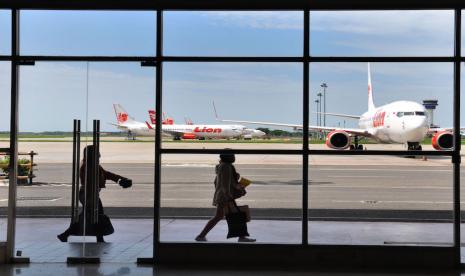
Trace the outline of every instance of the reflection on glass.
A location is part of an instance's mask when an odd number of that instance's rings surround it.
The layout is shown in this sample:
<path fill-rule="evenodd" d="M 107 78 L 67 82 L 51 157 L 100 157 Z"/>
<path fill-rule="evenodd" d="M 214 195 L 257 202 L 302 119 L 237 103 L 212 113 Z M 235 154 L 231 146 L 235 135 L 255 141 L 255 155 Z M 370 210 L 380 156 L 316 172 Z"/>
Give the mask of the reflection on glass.
<path fill-rule="evenodd" d="M 374 63 L 370 64 L 362 63 L 312 63 L 310 73 L 311 90 L 310 95 L 311 102 L 310 109 L 310 129 L 312 149 L 323 149 L 328 148 L 337 150 L 354 149 L 362 150 L 366 149 L 385 150 L 450 150 L 452 146 L 452 139 L 453 69 L 452 64 L 436 63 Z M 443 128 L 444 132 L 438 131 L 438 127 Z"/>
<path fill-rule="evenodd" d="M 177 12 L 164 12 L 164 49 L 166 55 L 199 56 L 302 56 L 303 44 L 302 34 L 303 28 L 303 12 L 269 11 L 260 11 L 252 12 L 248 11 L 220 12 Z"/>
<path fill-rule="evenodd" d="M 439 11 L 312 11 L 310 17 L 311 55 L 316 56 L 447 56 L 453 55 L 454 29 L 454 16 L 453 11 Z"/>
<path fill-rule="evenodd" d="M 11 53 L 11 12 L 8 10 L 0 10 L 0 55 L 10 55 Z"/>
<path fill-rule="evenodd" d="M 434 245 L 439 246 L 452 244 L 452 208 L 453 204 L 452 169 L 450 157 L 407 158 L 402 156 L 340 156 L 320 155 L 310 158 L 309 173 L 310 182 L 309 191 L 309 242 L 315 244 L 399 245 Z"/>
<path fill-rule="evenodd" d="M 155 55 L 156 19 L 156 12 L 126 11 L 26 11 L 21 11 L 21 54 L 26 55 L 93 55 L 116 56 L 151 56 Z"/>
<path fill-rule="evenodd" d="M 259 242 L 264 243 L 301 243 L 301 235 L 302 177 L 301 156 L 252 155 L 236 155 L 234 165 L 237 173 L 252 182 L 245 189 L 247 193 L 236 201 L 238 206 L 249 205 L 251 220 L 248 224 L 249 234 Z M 218 202 L 216 194 L 224 194 L 215 188 L 215 177 L 223 177 L 218 174 L 220 161 L 219 155 L 173 155 L 163 155 L 161 193 L 161 241 L 168 242 L 178 241 L 191 242 L 199 235 L 209 219 L 213 218 L 218 208 L 212 205 L 213 202 Z M 206 240 L 218 242 L 236 242 L 238 239 L 226 239 L 227 230 L 226 220 L 221 220 L 206 236 Z"/>
<path fill-rule="evenodd" d="M 278 148 L 296 149 L 301 148 L 302 136 L 301 129 L 294 127 L 302 124 L 302 68 L 299 64 L 267 63 L 236 63 L 232 64 L 204 63 L 167 63 L 164 69 L 163 112 L 164 119 L 163 130 L 163 148 L 245 148 L 253 146 L 260 148 Z"/>
<path fill-rule="evenodd" d="M 0 149 L 2 149 L 9 148 L 10 122 L 10 70 L 11 72 L 10 62 L 0 62 L 0 134 Z M 8 158 L 4 152 L 0 150 L 0 241 L 6 241 L 7 221 L 8 192 Z"/>

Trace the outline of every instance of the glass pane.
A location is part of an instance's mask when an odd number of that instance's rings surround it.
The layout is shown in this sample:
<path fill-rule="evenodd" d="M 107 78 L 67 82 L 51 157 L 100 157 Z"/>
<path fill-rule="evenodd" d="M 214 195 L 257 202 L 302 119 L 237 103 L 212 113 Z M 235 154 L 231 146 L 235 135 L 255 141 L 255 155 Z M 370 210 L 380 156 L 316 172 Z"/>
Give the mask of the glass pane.
<path fill-rule="evenodd" d="M 448 56 L 453 55 L 454 43 L 454 11 L 312 11 L 310 17 L 311 55 L 316 56 Z"/>
<path fill-rule="evenodd" d="M 302 125 L 302 68 L 301 64 L 267 63 L 167 63 L 164 68 L 163 113 L 165 117 L 163 148 L 266 148 L 301 149 L 302 133 L 298 127 Z M 267 125 L 262 122 L 282 123 L 286 125 Z"/>
<path fill-rule="evenodd" d="M 71 205 L 73 145 L 72 141 L 73 119 L 79 119 L 82 123 L 81 148 L 85 148 L 87 136 L 85 131 L 86 109 L 86 68 L 85 63 L 58 63 L 36 62 L 36 66 L 21 66 L 20 70 L 19 129 L 19 161 L 20 165 L 17 196 L 17 208 L 16 251 L 20 251 L 22 256 L 30 257 L 32 262 L 63 262 L 78 249 L 76 244 L 60 242 L 56 236 L 61 233 L 70 225 Z M 32 151 L 37 154 L 31 156 Z M 70 241 L 76 238 L 70 237 Z M 30 167 L 31 161 L 34 166 Z"/>
<path fill-rule="evenodd" d="M 429 157 L 425 160 L 398 156 L 337 156 L 321 155 L 310 158 L 309 175 L 310 180 L 309 195 L 309 242 L 313 244 L 376 245 L 448 246 L 452 246 L 452 169 L 450 157 Z"/>
<path fill-rule="evenodd" d="M 114 11 L 21 11 L 21 54 L 26 55 L 92 55 L 115 56 L 149 56 L 155 54 L 156 20 L 156 12 Z"/>
<path fill-rule="evenodd" d="M 298 12 L 274 11 L 246 12 L 209 12 L 164 12 L 164 55 L 199 56 L 302 56 L 303 50 L 303 12 Z"/>
<path fill-rule="evenodd" d="M 236 172 L 252 182 L 246 189 L 247 194 L 236 201 L 238 206 L 249 205 L 251 219 L 247 227 L 251 238 L 255 238 L 260 243 L 301 243 L 302 171 L 301 156 L 281 155 L 237 155 L 234 165 Z M 161 242 L 193 242 L 195 237 L 200 234 L 208 219 L 214 217 L 217 208 L 211 204 L 214 200 L 215 188 L 214 180 L 216 176 L 223 178 L 228 169 L 224 164 L 220 167 L 216 168 L 219 163 L 218 155 L 171 155 L 163 155 L 161 194 Z M 206 236 L 209 242 L 236 242 L 237 238 L 226 239 L 227 225 L 225 220 L 221 220 Z M 219 195 L 216 202 L 220 204 L 227 202 Z M 218 190 L 218 194 L 226 196 Z"/>
<path fill-rule="evenodd" d="M 333 149 L 337 150 L 352 149 L 357 135 L 359 147 L 370 150 L 397 150 L 418 149 L 420 145 L 423 150 L 446 150 L 452 147 L 450 132 L 434 135 L 438 142 L 433 146 L 433 135 L 444 130 L 450 130 L 453 122 L 452 110 L 453 102 L 453 65 L 448 63 L 373 63 L 369 64 L 371 75 L 371 94 L 373 99 L 374 109 L 369 109 L 368 82 L 367 74 L 368 68 L 367 63 L 312 63 L 310 71 L 311 90 L 310 95 L 310 124 L 315 127 L 311 128 L 312 139 L 310 145 L 312 149 Z M 330 128 L 326 131 L 320 132 L 321 126 Z M 438 127 L 443 129 L 433 130 Z"/>
<path fill-rule="evenodd" d="M 8 10 L 0 10 L 0 55 L 10 55 L 11 53 L 11 12 Z"/>
<path fill-rule="evenodd" d="M 0 121 L 0 149 L 5 149 L 10 147 L 10 103 L 10 96 L 11 66 L 10 62 L 0 62 L 0 118 L 2 118 Z M 0 150 L 0 241 L 6 241 L 7 223 L 8 190 L 9 181 L 8 183 L 8 158 L 3 150 Z"/>
<path fill-rule="evenodd" d="M 94 119 L 100 120 L 100 164 L 103 169 L 105 178 L 105 186 L 101 188 L 99 194 L 101 205 L 98 210 L 99 214 L 99 221 L 103 219 L 102 214 L 109 217 L 115 232 L 102 238 L 108 243 L 88 244 L 84 256 L 99 256 L 103 262 L 134 262 L 139 257 L 151 257 L 153 253 L 153 216 L 154 182 L 154 160 L 155 152 L 153 131 L 140 135 L 139 126 L 132 124 L 130 116 L 124 114 L 124 108 L 134 111 L 136 116 L 143 114 L 147 117 L 147 110 L 155 107 L 155 68 L 149 67 L 141 67 L 139 63 L 89 63 L 89 91 L 88 104 L 89 114 L 87 123 L 90 131 Z M 125 178 L 132 180 L 132 187 L 123 188 Z M 127 131 L 132 131 L 136 140 L 128 139 Z M 143 123 L 142 128 L 147 129 L 147 125 Z"/>

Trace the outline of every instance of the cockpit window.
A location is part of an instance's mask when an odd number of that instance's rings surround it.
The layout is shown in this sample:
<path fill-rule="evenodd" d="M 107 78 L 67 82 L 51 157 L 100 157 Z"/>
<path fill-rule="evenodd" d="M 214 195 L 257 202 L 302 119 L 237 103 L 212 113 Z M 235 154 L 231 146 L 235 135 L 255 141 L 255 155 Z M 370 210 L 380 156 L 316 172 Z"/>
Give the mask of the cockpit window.
<path fill-rule="evenodd" d="M 425 116 L 425 112 L 420 111 L 416 111 L 415 114 L 415 115 L 420 116 Z"/>
<path fill-rule="evenodd" d="M 411 116 L 415 115 L 415 112 L 404 112 L 404 115 L 407 116 Z"/>
<path fill-rule="evenodd" d="M 405 112 L 397 112 L 397 117 L 403 117 L 404 113 Z"/>

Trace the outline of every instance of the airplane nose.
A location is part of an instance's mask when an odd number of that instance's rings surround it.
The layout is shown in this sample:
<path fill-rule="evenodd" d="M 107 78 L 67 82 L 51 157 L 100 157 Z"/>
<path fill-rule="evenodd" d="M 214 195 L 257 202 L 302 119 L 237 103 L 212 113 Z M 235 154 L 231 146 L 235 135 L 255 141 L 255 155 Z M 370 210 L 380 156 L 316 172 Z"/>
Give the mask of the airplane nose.
<path fill-rule="evenodd" d="M 407 135 L 409 141 L 418 141 L 423 139 L 426 134 L 428 130 L 428 123 L 426 117 L 420 117 L 410 121 L 405 125 L 406 137 Z"/>

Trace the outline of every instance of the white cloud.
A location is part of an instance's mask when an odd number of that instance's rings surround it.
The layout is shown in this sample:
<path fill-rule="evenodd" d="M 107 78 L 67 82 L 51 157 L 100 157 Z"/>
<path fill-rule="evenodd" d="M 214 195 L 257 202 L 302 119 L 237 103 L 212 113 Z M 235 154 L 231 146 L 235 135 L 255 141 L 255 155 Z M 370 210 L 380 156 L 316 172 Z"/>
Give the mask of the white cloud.
<path fill-rule="evenodd" d="M 253 11 L 254 12 L 202 12 L 203 15 L 211 18 L 218 23 L 223 23 L 231 26 L 247 27 L 259 29 L 303 29 L 303 12 L 286 12 L 264 11 L 257 12 Z"/>

